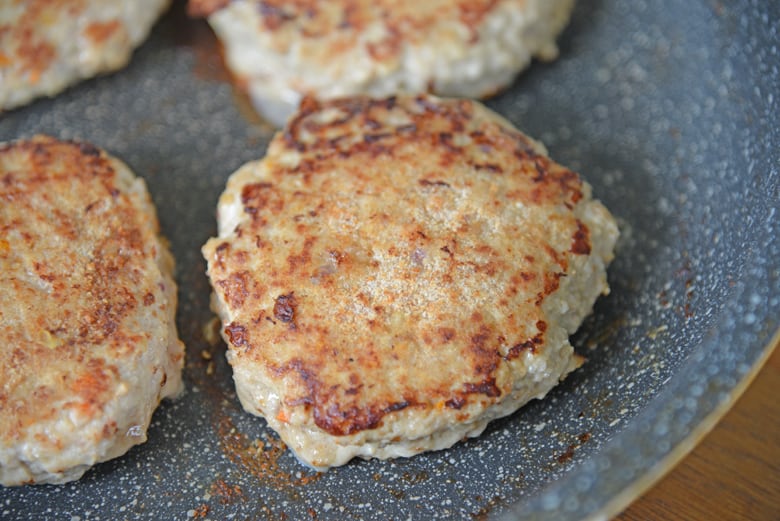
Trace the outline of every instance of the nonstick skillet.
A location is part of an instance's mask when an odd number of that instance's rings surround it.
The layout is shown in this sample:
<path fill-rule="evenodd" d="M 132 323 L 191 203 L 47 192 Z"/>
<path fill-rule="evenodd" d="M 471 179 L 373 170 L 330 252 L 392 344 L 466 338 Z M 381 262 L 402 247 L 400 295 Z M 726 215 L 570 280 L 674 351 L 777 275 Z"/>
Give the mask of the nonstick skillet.
<path fill-rule="evenodd" d="M 80 481 L 65 485 L 0 489 L 0 519 L 114 520 L 119 519 L 576 519 L 614 515 L 683 454 L 729 406 L 778 339 L 780 248 L 777 243 L 780 175 L 780 3 L 769 0 L 715 1 L 579 0 L 572 23 L 562 36 L 560 60 L 531 66 L 510 89 L 487 103 L 523 130 L 545 142 L 555 159 L 579 171 L 620 221 L 622 236 L 609 275 L 612 290 L 572 340 L 588 362 L 542 401 L 533 402 L 513 415 L 490 425 L 484 435 L 444 451 L 391 461 L 358 461 L 321 475 L 301 467 L 259 419 L 240 411 L 221 343 L 209 339 L 209 290 L 199 248 L 215 231 L 214 208 L 228 175 L 246 161 L 260 157 L 273 131 L 255 118 L 225 76 L 213 37 L 204 22 L 185 19 L 183 2 L 176 2 L 125 70 L 77 86 L 58 96 L 0 115 L 0 141 L 42 133 L 91 141 L 120 157 L 146 179 L 176 257 L 180 299 L 178 326 L 187 347 L 186 392 L 178 401 L 163 404 L 154 417 L 147 442 L 120 458 L 97 466 Z"/>

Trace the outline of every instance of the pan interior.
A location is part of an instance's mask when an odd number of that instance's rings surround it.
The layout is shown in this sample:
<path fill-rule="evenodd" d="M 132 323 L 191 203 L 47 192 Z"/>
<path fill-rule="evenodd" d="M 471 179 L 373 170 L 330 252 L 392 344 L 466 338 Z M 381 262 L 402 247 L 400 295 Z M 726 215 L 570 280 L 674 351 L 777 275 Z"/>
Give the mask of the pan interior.
<path fill-rule="evenodd" d="M 580 172 L 620 221 L 622 236 L 609 276 L 612 289 L 574 338 L 575 346 L 589 361 L 544 399 L 490 426 L 484 435 L 444 451 L 391 461 L 359 461 L 320 475 L 301 467 L 260 420 L 240 411 L 221 343 L 210 345 L 203 330 L 210 319 L 208 282 L 198 248 L 215 232 L 214 207 L 228 175 L 239 166 L 262 155 L 272 131 L 254 118 L 225 76 L 213 38 L 203 22 L 185 19 L 183 1 L 176 2 L 126 69 L 0 116 L 0 141 L 42 133 L 89 140 L 122 158 L 147 182 L 176 258 L 180 297 L 178 327 L 187 347 L 186 395 L 157 411 L 146 442 L 121 458 L 97 466 L 78 482 L 67 485 L 0 489 L 0 516 L 4 519 L 55 518 L 76 519 L 267 519 L 446 519 L 524 514 L 530 518 L 576 518 L 598 509 L 664 457 L 725 399 L 758 358 L 778 327 L 778 172 L 780 56 L 776 22 L 780 17 L 780 5 L 771 1 L 708 2 L 649 2 L 594 0 L 580 3 L 562 39 L 560 60 L 549 64 L 535 63 L 510 89 L 487 103 L 518 127 L 545 142 L 556 160 Z"/>

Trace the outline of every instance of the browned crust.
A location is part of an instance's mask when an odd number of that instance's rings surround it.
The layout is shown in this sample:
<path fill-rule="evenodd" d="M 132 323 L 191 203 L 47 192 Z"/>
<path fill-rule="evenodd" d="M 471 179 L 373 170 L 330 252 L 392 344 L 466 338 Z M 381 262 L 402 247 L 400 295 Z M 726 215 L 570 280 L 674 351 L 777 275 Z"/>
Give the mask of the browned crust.
<path fill-rule="evenodd" d="M 415 41 L 424 36 L 428 30 L 443 19 L 458 21 L 468 28 L 473 40 L 477 40 L 479 28 L 485 16 L 497 7 L 501 0 L 427 0 L 423 2 L 408 0 L 340 0 L 324 2 L 317 0 L 254 0 L 253 4 L 262 21 L 262 29 L 272 33 L 296 34 L 298 38 L 316 39 L 334 38 L 334 49 L 345 49 L 358 44 L 358 41 L 371 25 L 380 23 L 385 27 L 387 36 L 380 41 L 368 43 L 368 52 L 376 61 L 384 61 L 397 56 L 404 42 Z M 192 16 L 209 16 L 229 5 L 231 0 L 188 0 L 188 13 Z"/>
<path fill-rule="evenodd" d="M 129 193 L 126 184 L 118 181 L 114 160 L 88 143 L 64 142 L 42 136 L 35 139 L 4 144 L 0 149 L 0 335 L 3 340 L 0 351 L 0 444 L 5 445 L 24 436 L 25 429 L 37 422 L 44 422 L 64 413 L 59 407 L 69 408 L 85 418 L 98 417 L 106 401 L 113 397 L 120 379 L 120 361 L 133 361 L 142 355 L 151 335 L 127 322 L 143 308 L 151 305 L 163 294 L 156 278 L 152 281 L 142 271 L 156 258 L 157 218 L 142 211 L 136 196 Z M 46 445 L 61 443 L 55 438 L 35 440 Z M 115 434 L 106 426 L 106 437 Z"/>
<path fill-rule="evenodd" d="M 0 21 L 0 43 L 7 42 L 0 49 L 0 70 L 4 67 L 12 67 L 28 75 L 28 79 L 33 85 L 57 58 L 57 51 L 41 34 L 40 28 L 45 26 L 46 19 L 53 11 L 64 12 L 77 16 L 85 9 L 85 0 L 25 0 L 24 15 L 13 24 L 4 24 Z M 15 46 L 8 43 L 15 42 Z"/>
<path fill-rule="evenodd" d="M 54 90 L 85 76 L 104 70 L 118 67 L 125 62 L 124 52 L 129 53 L 129 33 L 122 18 L 95 19 L 95 7 L 85 0 L 8 0 L 7 12 L 11 16 L 0 20 L 0 77 L 6 76 L 10 86 L 21 91 L 31 89 L 38 94 L 52 94 Z M 74 43 L 69 48 L 62 48 L 60 42 L 70 37 Z M 65 34 L 66 27 L 71 27 L 74 34 Z"/>
<path fill-rule="evenodd" d="M 332 435 L 346 435 L 378 427 L 387 415 L 405 409 L 463 411 L 459 420 L 469 419 L 468 406 L 486 407 L 508 395 L 513 385 L 512 366 L 523 351 L 533 355 L 544 346 L 547 323 L 540 306 L 566 276 L 572 256 L 590 253 L 589 229 L 571 213 L 584 196 L 582 180 L 575 173 L 549 160 L 528 137 L 490 118 L 470 101 L 444 101 L 426 96 L 377 100 L 360 97 L 324 102 L 305 98 L 299 112 L 271 143 L 262 180 L 245 184 L 240 190 L 245 220 L 235 229 L 235 238 L 212 241 L 204 250 L 211 263 L 209 273 L 219 298 L 229 306 L 234 320 L 224 328 L 237 364 L 249 364 L 284 388 L 283 408 L 307 410 L 317 426 Z M 511 216 L 516 203 L 532 207 L 542 220 L 524 228 Z M 476 230 L 485 222 L 502 227 L 496 234 L 516 234 L 509 242 L 493 241 Z M 383 194 L 394 202 L 362 212 L 354 200 L 368 203 Z M 415 208 L 433 207 L 425 221 L 414 217 Z M 320 114 L 336 110 L 337 119 L 321 123 Z M 299 159 L 289 167 L 281 158 L 292 153 Z M 388 114 L 400 115 L 400 123 L 390 124 Z M 279 226 L 296 234 L 278 236 Z M 445 213 L 456 206 L 460 212 L 453 217 Z M 402 326 L 392 325 L 400 314 Z"/>
<path fill-rule="evenodd" d="M 121 22 L 115 19 L 114 20 L 102 21 L 96 21 L 89 24 L 84 30 L 84 35 L 92 41 L 94 45 L 100 45 L 111 39 L 114 35 L 123 30 Z"/>

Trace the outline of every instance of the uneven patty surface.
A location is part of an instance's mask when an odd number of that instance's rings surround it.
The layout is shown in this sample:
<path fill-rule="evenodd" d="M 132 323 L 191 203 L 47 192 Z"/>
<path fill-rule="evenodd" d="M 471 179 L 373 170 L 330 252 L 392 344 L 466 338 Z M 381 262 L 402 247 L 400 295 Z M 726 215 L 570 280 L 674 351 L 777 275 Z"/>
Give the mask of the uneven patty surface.
<path fill-rule="evenodd" d="M 213 305 L 221 317 L 238 395 L 245 409 L 262 416 L 304 463 L 320 468 L 343 464 L 355 456 L 387 458 L 447 447 L 468 436 L 477 436 L 490 420 L 509 414 L 531 399 L 541 397 L 580 362 L 567 339 L 589 312 L 597 296 L 608 292 L 605 272 L 618 233 L 614 219 L 577 174 L 549 160 L 543 147 L 476 102 L 423 96 L 376 99 L 360 97 L 320 102 L 307 98 L 286 128 L 274 138 L 264 159 L 244 165 L 230 179 L 218 206 L 219 234 L 203 247 L 214 292 Z"/>
<path fill-rule="evenodd" d="M 247 88 L 256 107 L 273 123 L 282 125 L 304 95 L 326 98 L 359 94 L 386 96 L 401 92 L 432 92 L 447 96 L 484 97 L 495 93 L 507 85 L 533 58 L 552 59 L 557 55 L 556 38 L 569 19 L 575 0 L 356 0 L 189 0 L 190 13 L 205 16 L 224 45 L 227 64 L 241 83 Z"/>
<path fill-rule="evenodd" d="M 116 70 L 127 64 L 133 51 L 146 37 L 154 22 L 169 4 L 171 0 L 3 0 L 0 4 L 0 110 L 14 108 L 41 96 L 53 96 L 72 84 L 100 73 Z"/>
<path fill-rule="evenodd" d="M 144 442 L 151 416 L 161 398 L 174 395 L 180 390 L 183 349 L 175 328 L 176 287 L 171 276 L 173 260 L 158 234 L 157 218 L 143 180 L 136 178 L 124 164 L 90 145 L 38 136 L 30 140 L 0 144 L 0 484 L 61 483 L 79 478 L 92 464 L 122 455 L 132 446 Z"/>

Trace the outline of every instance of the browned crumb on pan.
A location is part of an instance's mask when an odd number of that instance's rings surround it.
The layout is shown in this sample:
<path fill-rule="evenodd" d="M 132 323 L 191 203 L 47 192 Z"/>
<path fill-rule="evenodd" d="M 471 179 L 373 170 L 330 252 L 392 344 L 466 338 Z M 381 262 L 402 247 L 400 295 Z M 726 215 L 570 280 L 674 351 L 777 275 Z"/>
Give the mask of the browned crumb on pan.
<path fill-rule="evenodd" d="M 245 434 L 238 431 L 232 421 L 226 414 L 218 418 L 218 431 L 220 447 L 225 455 L 235 466 L 252 475 L 265 487 L 289 491 L 291 485 L 295 488 L 303 487 L 320 479 L 322 473 L 315 473 L 311 472 L 303 473 L 299 471 L 294 473 L 285 472 L 281 467 L 278 460 L 286 453 L 286 445 L 274 435 L 269 435 L 264 439 L 252 439 Z"/>

